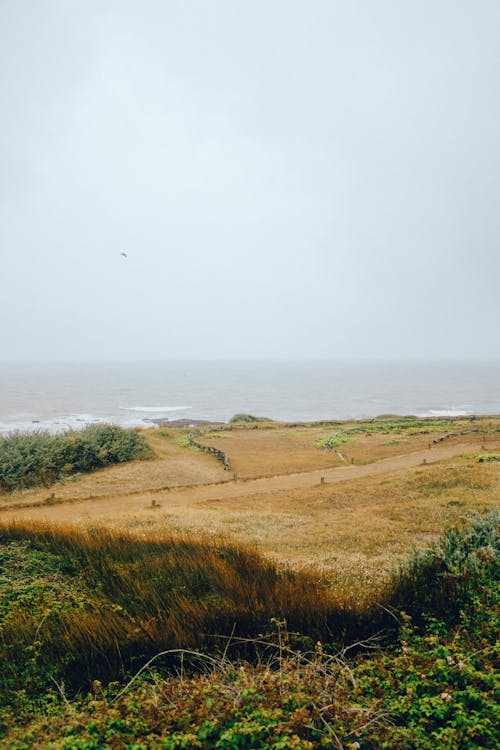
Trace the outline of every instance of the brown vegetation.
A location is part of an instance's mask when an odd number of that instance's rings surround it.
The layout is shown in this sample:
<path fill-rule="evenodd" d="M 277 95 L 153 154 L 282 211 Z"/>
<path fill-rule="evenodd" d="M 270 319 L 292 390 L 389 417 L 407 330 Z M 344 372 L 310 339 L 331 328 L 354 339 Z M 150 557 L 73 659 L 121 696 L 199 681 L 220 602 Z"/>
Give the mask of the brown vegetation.
<path fill-rule="evenodd" d="M 55 485 L 51 492 L 36 489 L 0 499 L 0 519 L 36 519 L 59 523 L 75 523 L 84 527 L 98 523 L 117 529 L 145 532 L 202 531 L 251 544 L 275 560 L 302 568 L 317 567 L 337 583 L 337 589 L 356 592 L 361 599 L 366 591 L 382 585 L 395 560 L 405 555 L 412 544 L 425 545 L 435 538 L 446 524 L 468 516 L 471 512 L 498 504 L 500 497 L 499 463 L 475 461 L 479 453 L 498 451 L 500 445 L 499 420 L 475 420 L 475 427 L 483 432 L 457 436 L 435 446 L 433 437 L 451 431 L 446 423 L 438 433 L 408 430 L 353 435 L 340 451 L 355 458 L 355 464 L 342 462 L 336 452 L 318 448 L 318 441 L 339 430 L 338 426 L 313 425 L 293 427 L 271 424 L 223 427 L 196 437 L 208 445 L 219 445 L 230 457 L 238 480 L 216 460 L 186 445 L 186 428 L 144 432 L 156 455 L 149 462 L 133 462 Z M 275 473 L 271 477 L 243 479 L 259 473 Z"/>

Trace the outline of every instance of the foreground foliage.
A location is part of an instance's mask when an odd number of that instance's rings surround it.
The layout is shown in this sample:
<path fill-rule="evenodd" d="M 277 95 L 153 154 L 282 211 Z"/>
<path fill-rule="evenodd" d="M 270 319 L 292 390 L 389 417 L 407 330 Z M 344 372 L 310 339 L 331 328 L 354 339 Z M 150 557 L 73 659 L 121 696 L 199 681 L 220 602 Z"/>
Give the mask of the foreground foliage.
<path fill-rule="evenodd" d="M 327 657 L 319 646 L 314 653 L 288 653 L 285 647 L 265 663 L 257 666 L 220 659 L 219 663 L 194 676 L 185 675 L 168 678 L 154 671 L 120 695 L 115 684 L 105 689 L 97 682 L 86 697 L 67 704 L 56 692 L 46 698 L 43 711 L 37 711 L 24 726 L 19 725 L 8 732 L 5 746 L 17 750 L 40 747 L 62 750 L 129 750 L 207 748 L 231 750 L 235 748 L 286 749 L 338 748 L 369 750 L 474 750 L 478 748 L 496 748 L 499 718 L 492 658 L 493 646 L 481 639 L 481 627 L 476 624 L 473 638 L 460 629 L 438 634 L 430 627 L 425 635 L 417 635 L 407 623 L 401 641 L 391 649 L 361 656 L 347 664 L 345 657 Z M 475 609 L 475 617 L 488 618 L 487 612 Z"/>
<path fill-rule="evenodd" d="M 290 621 L 267 617 L 267 635 L 245 636 L 245 627 L 226 626 L 227 637 L 203 653 L 179 648 L 178 652 L 158 655 L 136 679 L 124 673 L 119 681 L 106 686 L 95 680 L 86 696 L 72 699 L 55 667 L 32 659 L 33 680 L 48 676 L 43 692 L 29 689 L 28 672 L 14 690 L 4 683 L 2 697 L 11 703 L 0 712 L 3 722 L 3 746 L 17 750 L 36 747 L 63 750 L 230 748 L 337 748 L 369 750 L 468 750 L 497 747 L 499 716 L 494 665 L 499 618 L 498 556 L 499 546 L 498 513 L 476 518 L 465 528 L 448 530 L 436 545 L 411 557 L 396 575 L 382 607 L 395 627 L 350 648 L 316 643 L 303 635 L 315 635 L 313 620 L 301 624 L 302 636 L 290 632 Z M 13 585 L 0 589 L 1 617 L 4 624 L 17 607 L 30 608 L 41 593 L 28 590 L 49 579 L 56 593 L 51 604 L 46 598 L 44 606 L 53 613 L 57 601 L 64 610 L 64 590 L 72 604 L 103 596 L 92 587 L 73 561 L 72 586 L 65 582 L 71 570 L 61 568 L 61 560 L 69 560 L 70 539 L 65 552 L 62 534 L 53 541 L 40 532 L 16 529 L 4 532 L 2 550 L 26 561 L 24 569 L 2 569 Z M 290 577 L 276 577 L 274 593 L 280 613 L 296 617 Z M 121 554 L 114 553 L 115 571 L 133 566 L 138 554 L 140 542 L 120 536 Z M 240 552 L 231 562 L 249 577 L 267 572 Z M 39 621 L 32 623 L 31 644 L 42 638 L 45 625 Z M 157 588 L 179 587 L 179 578 L 158 577 Z M 187 574 L 187 559 L 177 551 L 176 563 L 184 565 L 183 575 L 188 587 L 195 583 Z M 97 566 L 98 545 L 88 552 L 87 564 Z M 112 648 L 101 641 L 99 659 L 109 659 Z M 227 560 L 238 551 L 227 547 L 214 547 Z M 223 579 L 211 578 L 207 590 L 217 590 Z M 122 594 L 133 602 L 138 595 L 138 587 Z M 355 642 L 357 633 L 355 621 L 347 639 Z M 195 546 L 183 542 L 192 561 Z M 141 604 L 136 600 L 129 611 L 139 611 Z M 254 589 L 254 604 L 263 596 Z M 286 593 L 285 599 L 278 597 L 281 585 Z M 110 554 L 103 538 L 98 544 Z M 154 547 L 148 546 L 148 554 L 154 558 Z M 118 603 L 119 583 L 113 595 Z M 374 609 L 364 615 L 372 620 Z M 1 643 L 6 644 L 3 624 Z"/>
<path fill-rule="evenodd" d="M 0 438 L 0 490 L 12 491 L 42 485 L 49 486 L 60 479 L 79 472 L 89 472 L 113 464 L 148 456 L 150 449 L 142 436 L 136 432 L 123 429 L 115 425 L 91 425 L 80 431 L 70 431 L 60 434 L 53 435 L 45 431 L 38 431 L 29 433 L 17 432 Z"/>
<path fill-rule="evenodd" d="M 93 679 L 119 679 L 159 651 L 179 647 L 215 647 L 214 635 L 232 633 L 242 636 L 255 636 L 264 630 L 273 616 L 286 617 L 293 629 L 317 638 L 328 635 L 330 621 L 336 616 L 343 627 L 355 626 L 357 614 L 334 607 L 316 579 L 278 568 L 250 549 L 215 541 L 166 536 L 143 538 L 102 529 L 81 532 L 73 528 L 52 528 L 36 525 L 14 525 L 0 529 L 0 662 L 6 666 L 0 675 L 0 691 L 14 699 L 19 690 L 36 693 L 41 684 L 48 685 L 52 679 L 63 680 L 73 690 L 90 685 Z"/>

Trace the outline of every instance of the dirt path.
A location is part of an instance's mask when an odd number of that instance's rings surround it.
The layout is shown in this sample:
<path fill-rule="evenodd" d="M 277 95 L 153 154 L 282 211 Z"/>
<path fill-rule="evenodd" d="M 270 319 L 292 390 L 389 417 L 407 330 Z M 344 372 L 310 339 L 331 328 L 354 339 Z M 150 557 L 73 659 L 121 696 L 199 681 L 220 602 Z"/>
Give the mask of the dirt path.
<path fill-rule="evenodd" d="M 426 463 L 430 464 L 477 451 L 477 443 L 455 443 L 412 452 L 384 459 L 365 465 L 345 465 L 333 468 L 281 475 L 257 479 L 233 481 L 167 489 L 150 488 L 95 497 L 66 497 L 59 502 L 24 505 L 14 503 L 0 510 L 0 520 L 28 519 L 58 522 L 83 522 L 96 521 L 100 517 L 114 515 L 118 521 L 120 517 L 142 512 L 155 500 L 166 511 L 195 505 L 201 502 L 227 500 L 245 496 L 310 487 L 321 484 L 322 478 L 325 484 L 333 484 L 369 476 L 377 476 L 410 468 Z"/>

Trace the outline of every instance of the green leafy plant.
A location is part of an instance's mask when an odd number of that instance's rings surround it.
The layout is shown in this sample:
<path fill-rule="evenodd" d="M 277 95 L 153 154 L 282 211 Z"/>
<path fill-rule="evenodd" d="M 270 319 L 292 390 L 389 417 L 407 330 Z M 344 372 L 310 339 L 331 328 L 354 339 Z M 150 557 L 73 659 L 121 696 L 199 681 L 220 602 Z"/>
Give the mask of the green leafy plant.
<path fill-rule="evenodd" d="M 421 621 L 427 616 L 437 617 L 449 624 L 458 621 L 462 609 L 475 596 L 478 588 L 499 574 L 500 530 L 500 511 L 494 510 L 485 515 L 475 515 L 465 527 L 448 527 L 437 542 L 424 550 L 415 551 L 400 567 L 393 579 L 393 588 L 390 597 L 391 604 L 396 610 L 403 608 Z"/>
<path fill-rule="evenodd" d="M 109 465 L 139 458 L 145 458 L 151 456 L 151 450 L 145 440 L 138 432 L 127 430 L 115 425 L 91 425 L 80 431 L 69 431 L 59 434 L 53 435 L 45 431 L 37 431 L 29 433 L 17 432 L 0 438 L 0 489 L 10 491 L 43 485 L 48 486 L 58 480 L 72 474 L 82 472 L 90 472 Z"/>

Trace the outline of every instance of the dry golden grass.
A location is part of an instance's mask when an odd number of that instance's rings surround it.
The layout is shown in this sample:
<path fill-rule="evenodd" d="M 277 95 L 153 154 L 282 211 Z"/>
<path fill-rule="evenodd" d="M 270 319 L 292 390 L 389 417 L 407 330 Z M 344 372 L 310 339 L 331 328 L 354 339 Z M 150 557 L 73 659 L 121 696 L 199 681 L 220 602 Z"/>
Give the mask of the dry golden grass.
<path fill-rule="evenodd" d="M 149 462 L 136 462 L 104 470 L 46 489 L 20 493 L 0 499 L 0 519 L 22 518 L 86 526 L 100 524 L 111 528 L 138 531 L 202 531 L 252 544 L 273 559 L 302 568 L 316 567 L 327 574 L 340 591 L 358 590 L 360 598 L 380 584 L 397 559 L 404 556 L 413 544 L 426 545 L 449 523 L 463 518 L 473 511 L 498 505 L 500 494 L 500 464 L 477 463 L 474 457 L 484 449 L 500 452 L 500 433 L 490 432 L 500 427 L 500 420 L 477 420 L 472 426 L 490 430 L 489 434 L 475 433 L 454 437 L 434 446 L 435 433 L 357 435 L 339 449 L 349 460 L 343 463 L 335 452 L 317 448 L 317 442 L 339 428 L 318 426 L 239 428 L 206 435 L 199 439 L 228 453 L 239 481 L 215 459 L 196 450 L 179 446 L 186 431 L 170 429 L 165 433 L 150 431 L 146 434 L 157 455 Z"/>
<path fill-rule="evenodd" d="M 60 670 L 74 687 L 81 687 L 84 679 L 116 679 L 149 656 L 171 649 L 208 647 L 227 642 L 217 637 L 233 635 L 252 639 L 264 631 L 273 617 L 285 618 L 293 630 L 309 634 L 313 638 L 324 638 L 330 630 L 329 622 L 355 626 L 360 612 L 337 608 L 325 589 L 311 576 L 280 568 L 247 546 L 230 544 L 201 535 L 115 533 L 105 528 L 82 530 L 70 525 L 54 526 L 29 522 L 0 525 L 1 554 L 9 561 L 10 586 L 18 589 L 18 594 L 3 612 L 0 645 L 0 662 L 8 666 L 10 689 L 24 689 L 35 673 L 35 685 L 46 671 Z M 3 603 L 10 600 L 3 581 Z"/>
<path fill-rule="evenodd" d="M 299 568 L 316 568 L 327 574 L 336 588 L 348 592 L 354 585 L 360 597 L 373 592 L 373 587 L 381 585 L 398 559 L 405 557 L 412 545 L 423 546 L 439 536 L 445 526 L 463 519 L 475 512 L 500 505 L 500 466 L 475 463 L 474 459 L 462 461 L 452 459 L 442 464 L 414 468 L 377 477 L 370 476 L 343 482 L 333 486 L 327 485 L 230 497 L 200 502 L 193 506 L 177 506 L 151 513 L 136 514 L 127 521 L 133 527 L 165 526 L 179 530 L 196 528 L 216 534 L 222 531 L 231 537 L 254 545 L 273 559 L 291 564 Z"/>
<path fill-rule="evenodd" d="M 216 447 L 230 455 L 232 468 L 240 479 L 246 479 L 335 467 L 341 465 L 342 461 L 334 451 L 318 450 L 315 442 L 325 434 L 325 430 L 319 427 L 298 427 L 292 428 L 276 427 L 253 429 L 243 427 L 229 431 L 209 433 L 199 440 L 204 444 Z"/>
<path fill-rule="evenodd" d="M 330 425 L 314 424 L 289 427 L 275 423 L 266 423 L 256 426 L 241 425 L 220 431 L 207 432 L 199 442 L 216 447 L 230 455 L 232 467 L 240 479 L 265 477 L 339 466 L 344 463 L 365 464 L 434 446 L 434 440 L 444 434 L 478 429 L 479 434 L 459 435 L 448 440 L 445 444 L 457 444 L 462 441 L 473 439 L 479 442 L 493 443 L 496 436 L 487 435 L 488 431 L 497 429 L 500 421 L 492 418 L 481 419 L 444 422 L 441 431 L 436 430 L 436 421 L 429 420 L 428 430 L 419 426 L 419 420 L 414 428 L 412 423 L 403 423 L 400 431 L 383 432 L 384 423 L 367 422 L 367 428 L 380 428 L 380 432 L 351 434 L 346 442 L 331 450 L 317 448 L 319 442 L 336 434 L 359 428 L 359 423 L 351 422 Z M 345 461 L 338 456 L 340 451 Z"/>

